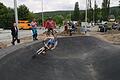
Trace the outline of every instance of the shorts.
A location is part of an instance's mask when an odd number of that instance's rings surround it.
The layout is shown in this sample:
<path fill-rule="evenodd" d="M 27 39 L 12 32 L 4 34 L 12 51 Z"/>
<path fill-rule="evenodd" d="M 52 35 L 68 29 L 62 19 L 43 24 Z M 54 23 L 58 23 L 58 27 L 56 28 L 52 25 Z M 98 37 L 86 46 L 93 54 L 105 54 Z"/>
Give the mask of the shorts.
<path fill-rule="evenodd" d="M 47 45 L 49 46 L 50 45 L 54 46 L 55 43 L 52 41 L 48 41 Z"/>

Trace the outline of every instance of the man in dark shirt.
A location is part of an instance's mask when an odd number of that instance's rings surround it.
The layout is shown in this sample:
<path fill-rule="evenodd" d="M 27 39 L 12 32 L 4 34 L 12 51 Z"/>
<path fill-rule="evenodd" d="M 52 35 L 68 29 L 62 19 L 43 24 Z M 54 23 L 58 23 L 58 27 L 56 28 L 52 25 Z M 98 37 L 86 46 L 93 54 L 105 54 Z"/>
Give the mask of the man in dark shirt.
<path fill-rule="evenodd" d="M 20 43 L 20 39 L 18 39 L 18 29 L 16 23 L 14 23 L 14 24 L 11 28 L 12 41 L 12 43 L 11 41 L 12 45 L 15 45 L 15 41 L 17 40 L 17 43 Z"/>

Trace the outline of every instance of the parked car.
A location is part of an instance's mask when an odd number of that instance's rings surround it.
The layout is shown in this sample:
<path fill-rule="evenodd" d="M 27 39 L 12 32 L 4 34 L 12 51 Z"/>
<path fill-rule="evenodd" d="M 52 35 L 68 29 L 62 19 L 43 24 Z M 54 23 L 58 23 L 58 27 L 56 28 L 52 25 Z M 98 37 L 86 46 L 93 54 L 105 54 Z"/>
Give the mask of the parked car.
<path fill-rule="evenodd" d="M 120 30 L 120 24 L 118 24 L 117 29 L 119 32 Z"/>
<path fill-rule="evenodd" d="M 112 29 L 116 30 L 118 25 L 117 24 L 113 24 L 112 27 Z"/>
<path fill-rule="evenodd" d="M 106 24 L 100 24 L 99 27 L 100 30 L 98 31 L 103 32 L 107 32 L 108 28 Z"/>

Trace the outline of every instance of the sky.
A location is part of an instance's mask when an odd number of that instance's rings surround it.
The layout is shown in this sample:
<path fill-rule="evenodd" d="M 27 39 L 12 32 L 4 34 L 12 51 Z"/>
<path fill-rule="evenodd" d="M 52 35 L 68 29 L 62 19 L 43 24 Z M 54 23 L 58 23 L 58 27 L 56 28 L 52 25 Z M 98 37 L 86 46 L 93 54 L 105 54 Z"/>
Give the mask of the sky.
<path fill-rule="evenodd" d="M 80 10 L 84 10 L 86 7 L 85 8 L 86 4 L 86 0 L 43 0 L 43 10 L 44 12 L 49 11 L 53 11 L 68 10 L 74 10 L 75 2 L 79 2 L 79 6 Z M 29 8 L 29 10 L 35 13 L 40 12 L 42 12 L 42 0 L 17 0 L 17 2 L 18 6 L 24 4 Z M 14 0 L 0 0 L 0 2 L 2 2 L 5 6 L 9 7 L 14 8 Z M 111 0 L 111 6 L 116 6 L 117 5 L 118 7 L 119 1 L 120 0 Z M 100 8 L 102 4 L 102 2 L 103 0 L 96 0 L 96 1 L 99 6 Z M 92 0 L 92 7 L 94 4 L 94 0 Z"/>

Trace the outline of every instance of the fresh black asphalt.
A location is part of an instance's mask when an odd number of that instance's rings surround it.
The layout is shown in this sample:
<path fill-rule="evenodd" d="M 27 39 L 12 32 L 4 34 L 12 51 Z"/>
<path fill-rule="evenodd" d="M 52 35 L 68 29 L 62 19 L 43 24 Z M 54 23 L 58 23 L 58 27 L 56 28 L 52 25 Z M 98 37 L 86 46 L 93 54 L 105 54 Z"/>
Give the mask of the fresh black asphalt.
<path fill-rule="evenodd" d="M 109 43 L 105 42 L 93 37 L 83 36 L 81 37 L 77 37 L 59 38 L 58 41 L 59 41 L 58 45 L 56 49 L 52 51 L 48 51 L 46 56 L 41 56 L 39 55 L 36 59 L 32 59 L 31 57 L 43 44 L 40 42 L 39 41 L 33 44 L 25 46 L 19 47 L 21 48 L 14 50 L 16 51 L 11 51 L 11 53 L 6 55 L 0 59 L 0 80 L 120 80 L 120 48 Z"/>

